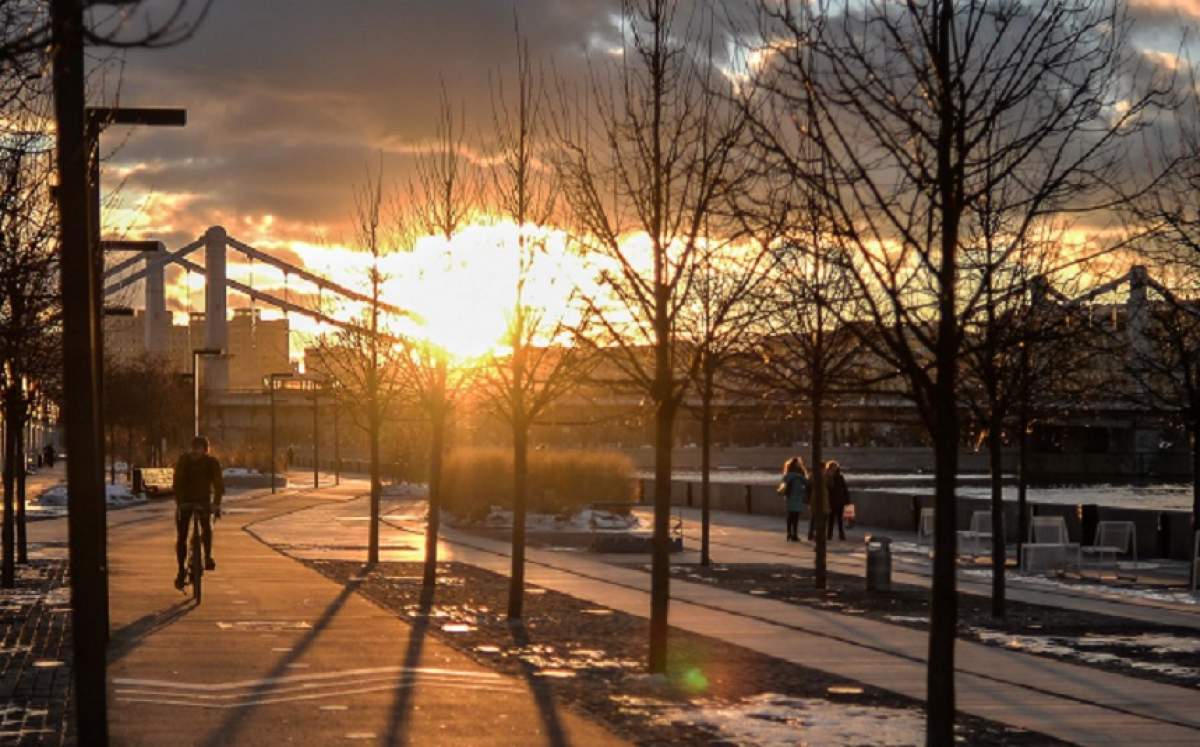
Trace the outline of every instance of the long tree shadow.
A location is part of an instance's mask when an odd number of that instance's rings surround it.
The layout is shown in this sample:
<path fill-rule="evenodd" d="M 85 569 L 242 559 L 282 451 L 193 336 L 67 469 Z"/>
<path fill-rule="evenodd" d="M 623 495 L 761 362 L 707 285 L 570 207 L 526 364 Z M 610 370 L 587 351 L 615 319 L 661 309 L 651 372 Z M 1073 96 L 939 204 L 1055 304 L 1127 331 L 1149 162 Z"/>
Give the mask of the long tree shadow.
<path fill-rule="evenodd" d="M 335 599 L 330 603 L 310 629 L 291 648 L 245 697 L 246 701 L 251 702 L 263 695 L 273 687 L 272 680 L 285 674 L 291 665 L 296 662 L 313 644 L 329 625 L 347 601 L 358 589 L 370 568 L 364 566 L 358 577 L 350 579 Z M 204 747 L 221 747 L 235 742 L 235 738 L 247 717 L 256 709 L 252 705 L 240 708 L 232 709 L 229 715 L 203 743 Z"/>
<path fill-rule="evenodd" d="M 539 668 L 521 659 L 522 672 L 528 686 L 533 695 L 541 717 L 548 742 L 553 747 L 566 747 L 568 743 L 549 682 L 544 678 L 536 676 Z M 531 642 L 526 628 L 521 620 L 509 621 L 509 629 L 513 642 L 519 647 L 523 649 L 529 646 Z"/>
<path fill-rule="evenodd" d="M 196 608 L 190 597 L 176 602 L 165 609 L 149 613 L 113 631 L 108 656 L 109 663 L 118 661 L 137 649 L 145 639 L 181 619 Z"/>
<path fill-rule="evenodd" d="M 402 680 L 397 685 L 395 699 L 391 711 L 387 736 L 384 744 L 403 744 L 402 736 L 411 728 L 411 718 L 416 685 L 408 675 L 411 670 L 419 666 L 430 621 L 430 615 L 435 597 L 436 585 L 422 585 L 417 611 L 411 624 L 410 635 L 403 662 Z"/>

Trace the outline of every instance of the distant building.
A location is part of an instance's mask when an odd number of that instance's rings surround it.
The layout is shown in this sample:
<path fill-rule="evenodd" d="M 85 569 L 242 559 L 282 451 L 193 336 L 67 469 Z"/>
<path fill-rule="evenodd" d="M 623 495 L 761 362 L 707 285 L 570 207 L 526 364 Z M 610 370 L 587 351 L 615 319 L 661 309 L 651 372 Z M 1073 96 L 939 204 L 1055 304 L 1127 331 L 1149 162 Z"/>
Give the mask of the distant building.
<path fill-rule="evenodd" d="M 260 390 L 266 374 L 292 370 L 289 354 L 289 324 L 287 319 L 262 319 L 258 309 L 235 309 L 228 326 L 229 386 L 231 390 Z M 104 348 L 106 357 L 116 363 L 131 363 L 146 354 L 145 333 L 145 312 L 136 309 L 132 316 L 107 316 L 104 321 Z M 171 325 L 168 334 L 167 359 L 171 370 L 181 372 L 191 370 L 191 350 L 203 346 L 205 317 L 203 312 L 192 312 L 188 325 Z"/>

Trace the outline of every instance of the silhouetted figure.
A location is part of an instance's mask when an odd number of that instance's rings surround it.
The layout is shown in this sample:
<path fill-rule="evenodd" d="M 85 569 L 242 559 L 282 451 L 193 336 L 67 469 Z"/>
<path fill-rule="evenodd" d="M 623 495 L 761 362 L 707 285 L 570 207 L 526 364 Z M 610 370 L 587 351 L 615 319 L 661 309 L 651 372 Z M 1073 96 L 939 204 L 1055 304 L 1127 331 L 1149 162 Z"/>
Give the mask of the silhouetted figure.
<path fill-rule="evenodd" d="M 847 484 L 839 464 L 835 461 L 831 460 L 826 463 L 825 478 L 830 509 L 830 514 L 828 526 L 828 538 L 832 538 L 835 519 L 837 526 L 839 538 L 843 542 L 846 538 L 844 528 L 844 512 L 846 507 L 851 502 Z"/>
<path fill-rule="evenodd" d="M 787 535 L 787 541 L 799 541 L 798 532 L 799 517 L 804 508 L 804 504 L 808 490 L 808 477 L 801 457 L 794 457 L 785 463 L 782 479 L 776 491 L 786 499 L 787 519 L 786 527 Z"/>
<path fill-rule="evenodd" d="M 48 468 L 53 468 L 56 460 L 56 452 L 53 445 L 47 444 L 43 450 L 43 461 Z"/>
<path fill-rule="evenodd" d="M 176 551 L 178 571 L 174 586 L 182 591 L 186 579 L 184 567 L 188 532 L 194 513 L 199 515 L 206 570 L 213 571 L 216 567 L 212 555 L 212 516 L 220 517 L 220 510 L 224 489 L 222 470 L 219 461 L 208 453 L 210 442 L 203 436 L 197 436 L 192 440 L 190 450 L 181 456 L 176 465 L 173 477 L 173 490 L 177 507 L 176 521 L 177 527 Z"/>

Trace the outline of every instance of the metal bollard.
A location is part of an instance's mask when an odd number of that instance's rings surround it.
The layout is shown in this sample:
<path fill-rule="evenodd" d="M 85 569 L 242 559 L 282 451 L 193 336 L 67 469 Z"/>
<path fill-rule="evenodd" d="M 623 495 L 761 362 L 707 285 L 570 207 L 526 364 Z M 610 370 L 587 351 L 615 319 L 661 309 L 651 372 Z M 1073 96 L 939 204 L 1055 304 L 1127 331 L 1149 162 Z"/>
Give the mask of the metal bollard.
<path fill-rule="evenodd" d="M 887 592 L 891 590 L 892 561 L 890 547 L 891 540 L 889 537 L 868 535 L 865 539 L 866 545 L 866 587 L 868 591 Z"/>

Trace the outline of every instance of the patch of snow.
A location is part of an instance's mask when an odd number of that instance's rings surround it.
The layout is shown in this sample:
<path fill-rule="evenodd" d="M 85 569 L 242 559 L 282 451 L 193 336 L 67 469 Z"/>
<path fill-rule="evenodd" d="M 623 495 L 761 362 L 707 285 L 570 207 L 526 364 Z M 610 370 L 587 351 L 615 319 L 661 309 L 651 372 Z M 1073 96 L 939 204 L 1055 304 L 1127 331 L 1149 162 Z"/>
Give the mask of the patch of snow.
<path fill-rule="evenodd" d="M 1080 582 L 1067 583 L 1052 577 L 1014 573 L 1010 571 L 1007 576 L 1011 581 L 1078 594 L 1088 594 L 1113 598 L 1128 598 L 1193 606 L 1200 606 L 1200 596 L 1191 594 L 1188 590 L 1182 589 L 1177 591 L 1158 588 L 1139 588 Z M 968 569 L 961 572 L 963 575 L 991 579 L 991 569 Z"/>
<path fill-rule="evenodd" d="M 69 498 L 66 484 L 60 484 L 48 488 L 30 502 L 42 509 L 64 509 L 68 506 Z M 145 498 L 138 494 L 133 493 L 127 485 L 121 484 L 106 484 L 105 488 L 108 507 L 121 507 L 145 502 Z"/>
<path fill-rule="evenodd" d="M 922 712 L 916 709 L 888 708 L 792 697 L 764 692 L 731 705 L 699 700 L 689 707 L 666 710 L 656 719 L 661 723 L 695 725 L 713 733 L 717 738 L 736 744 L 749 744 L 761 747 L 790 747 L 801 743 L 812 747 L 872 744 L 882 747 L 905 747 L 924 743 L 925 718 Z"/>
<path fill-rule="evenodd" d="M 1155 654 L 1182 653 L 1200 653 L 1200 637 L 1182 637 L 1166 634 L 1143 633 L 1138 635 L 1128 636 L 1111 636 L 1088 634 L 1076 639 L 1079 646 L 1118 646 L 1138 648 L 1148 648 Z"/>
<path fill-rule="evenodd" d="M 1030 503 L 1069 505 L 1089 504 L 1122 508 L 1142 508 L 1164 510 L 1190 510 L 1192 503 L 1191 486 L 1179 484 L 1167 484 L 1143 486 L 1102 484 L 1047 487 L 1028 487 L 1027 498 Z M 865 487 L 861 489 L 873 492 L 884 492 L 902 495 L 931 495 L 933 487 L 916 485 Z M 961 498 L 990 499 L 990 488 L 985 486 L 959 485 L 955 492 Z M 1003 501 L 1017 502 L 1017 486 L 1009 485 L 1003 488 Z"/>
<path fill-rule="evenodd" d="M 263 474 L 258 470 L 253 468 L 237 467 L 228 467 L 223 470 L 223 476 L 227 478 L 230 477 L 244 477 L 259 476 Z"/>
<path fill-rule="evenodd" d="M 428 495 L 428 485 L 423 483 L 400 482 L 382 486 L 382 495 L 387 497 L 418 498 L 426 498 Z"/>
<path fill-rule="evenodd" d="M 533 531 L 571 531 L 612 530 L 625 531 L 638 529 L 643 526 L 642 520 L 634 513 L 627 514 L 586 508 L 567 516 L 542 513 L 527 513 L 526 518 L 526 529 Z M 513 521 L 513 511 L 493 506 L 482 522 L 483 526 L 494 528 L 511 528 Z"/>
<path fill-rule="evenodd" d="M 885 618 L 893 622 L 906 623 L 915 623 L 928 624 L 929 620 L 928 616 L 898 615 L 885 615 Z"/>
<path fill-rule="evenodd" d="M 1092 647 L 1107 646 L 1111 647 L 1148 648 L 1155 654 L 1200 652 L 1200 641 L 1193 638 L 1182 638 L 1178 636 L 1146 634 L 1131 636 L 1103 636 L 1090 634 L 1080 637 L 1064 636 L 1016 635 L 975 627 L 971 627 L 971 632 L 979 637 L 982 641 L 1014 650 L 1073 658 L 1086 663 L 1098 663 L 1115 664 L 1141 670 L 1161 673 L 1185 679 L 1200 679 L 1200 668 L 1182 666 L 1166 662 L 1149 661 L 1103 652 L 1087 650 Z"/>

